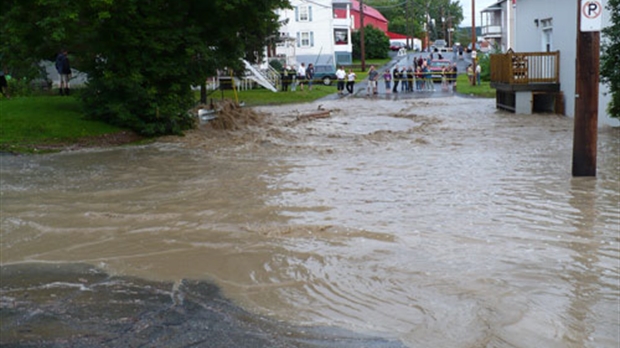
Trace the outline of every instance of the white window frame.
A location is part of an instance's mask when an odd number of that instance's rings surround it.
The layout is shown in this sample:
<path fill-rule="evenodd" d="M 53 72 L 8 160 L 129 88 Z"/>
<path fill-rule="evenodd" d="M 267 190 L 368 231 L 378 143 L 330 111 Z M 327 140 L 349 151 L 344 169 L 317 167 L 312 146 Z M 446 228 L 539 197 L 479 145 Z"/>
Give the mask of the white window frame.
<path fill-rule="evenodd" d="M 309 6 L 307 5 L 301 5 L 298 7 L 299 15 L 299 21 L 304 22 L 309 22 L 310 18 L 310 13 Z"/>
<path fill-rule="evenodd" d="M 300 32 L 300 47 L 305 47 L 303 48 L 311 47 L 311 35 L 309 31 L 304 31 Z"/>
<path fill-rule="evenodd" d="M 553 18 L 547 18 L 542 20 L 541 19 L 542 35 L 542 51 L 545 52 L 549 51 L 553 51 Z"/>

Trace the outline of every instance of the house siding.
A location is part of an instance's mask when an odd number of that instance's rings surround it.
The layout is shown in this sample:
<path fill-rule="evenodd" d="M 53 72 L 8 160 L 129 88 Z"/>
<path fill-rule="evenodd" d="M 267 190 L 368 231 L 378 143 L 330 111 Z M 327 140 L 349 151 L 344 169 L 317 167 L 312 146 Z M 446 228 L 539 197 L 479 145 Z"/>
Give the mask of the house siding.
<path fill-rule="evenodd" d="M 576 73 L 576 65 L 577 17 L 578 6 L 577 1 L 557 0 L 517 0 L 516 13 L 515 52 L 537 52 L 546 51 L 548 42 L 551 51 L 560 51 L 560 79 L 561 89 L 565 98 L 565 111 L 567 116 L 574 117 L 575 107 Z M 620 121 L 609 117 L 607 106 L 611 99 L 606 85 L 601 83 L 599 97 L 599 124 L 603 124 L 615 126 L 620 126 Z M 550 36 L 545 35 L 544 21 L 552 19 L 551 32 Z M 603 26 L 610 26 L 610 20 L 606 9 L 602 18 Z"/>
<path fill-rule="evenodd" d="M 289 37 L 295 38 L 294 47 L 276 49 L 276 53 L 287 55 L 287 64 L 292 65 L 307 64 L 312 63 L 316 65 L 335 65 L 351 59 L 352 46 L 350 42 L 350 20 L 339 20 L 340 25 L 334 25 L 334 13 L 332 0 L 316 0 L 311 2 L 299 0 L 291 0 L 292 9 L 284 9 L 279 11 L 280 20 L 284 20 L 289 19 L 287 23 L 281 27 L 280 32 L 285 34 Z M 335 45 L 334 29 L 346 29 L 348 32 L 349 43 L 344 45 Z M 300 6 L 309 6 L 309 20 L 305 21 L 299 21 L 299 10 Z M 310 33 L 310 46 L 301 45 L 301 37 L 304 32 Z M 342 0 L 338 4 L 343 4 Z"/>

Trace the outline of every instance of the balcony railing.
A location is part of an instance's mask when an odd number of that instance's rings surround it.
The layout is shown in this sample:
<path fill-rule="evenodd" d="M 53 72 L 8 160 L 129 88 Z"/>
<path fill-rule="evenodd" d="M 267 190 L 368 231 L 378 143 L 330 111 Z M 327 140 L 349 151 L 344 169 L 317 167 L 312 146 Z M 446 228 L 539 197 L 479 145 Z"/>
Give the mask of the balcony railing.
<path fill-rule="evenodd" d="M 559 84 L 559 51 L 553 52 L 540 52 L 516 53 L 510 50 L 504 54 L 495 54 L 491 55 L 490 64 L 491 82 L 496 83 L 514 85 L 539 84 Z"/>
<path fill-rule="evenodd" d="M 489 25 L 485 26 L 481 26 L 481 33 L 483 36 L 496 35 L 501 36 L 502 32 L 502 27 L 498 25 Z"/>

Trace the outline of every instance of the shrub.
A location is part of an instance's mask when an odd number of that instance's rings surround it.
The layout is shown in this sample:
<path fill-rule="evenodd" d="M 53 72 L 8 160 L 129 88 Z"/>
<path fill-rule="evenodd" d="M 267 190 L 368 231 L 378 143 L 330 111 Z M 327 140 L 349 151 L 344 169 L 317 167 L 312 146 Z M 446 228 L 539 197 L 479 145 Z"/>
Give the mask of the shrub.
<path fill-rule="evenodd" d="M 365 59 L 382 59 L 388 57 L 389 45 L 389 38 L 380 30 L 369 25 L 364 28 L 365 54 Z M 353 59 L 361 59 L 361 36 L 359 31 L 357 31 L 352 34 L 353 54 Z"/>

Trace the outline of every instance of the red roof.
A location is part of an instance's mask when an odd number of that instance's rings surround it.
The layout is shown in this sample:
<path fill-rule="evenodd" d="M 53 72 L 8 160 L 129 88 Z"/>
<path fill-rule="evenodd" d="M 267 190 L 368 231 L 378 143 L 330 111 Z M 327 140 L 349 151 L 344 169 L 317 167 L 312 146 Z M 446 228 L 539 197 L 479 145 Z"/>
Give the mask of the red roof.
<path fill-rule="evenodd" d="M 386 32 L 386 34 L 390 40 L 409 39 L 413 38 L 412 37 L 405 35 L 397 33 L 390 32 Z M 414 38 L 412 39 L 417 39 L 415 38 Z"/>
<path fill-rule="evenodd" d="M 389 38 L 390 39 L 394 40 L 395 39 L 404 39 L 411 38 L 406 35 L 401 34 L 397 33 L 390 32 L 386 32 L 386 34 Z"/>
<path fill-rule="evenodd" d="M 364 5 L 364 15 L 367 16 L 372 17 L 379 20 L 387 23 L 388 21 L 379 11 L 374 8 L 367 5 Z M 352 10 L 359 12 L 360 12 L 360 2 L 356 0 L 352 0 Z"/>

